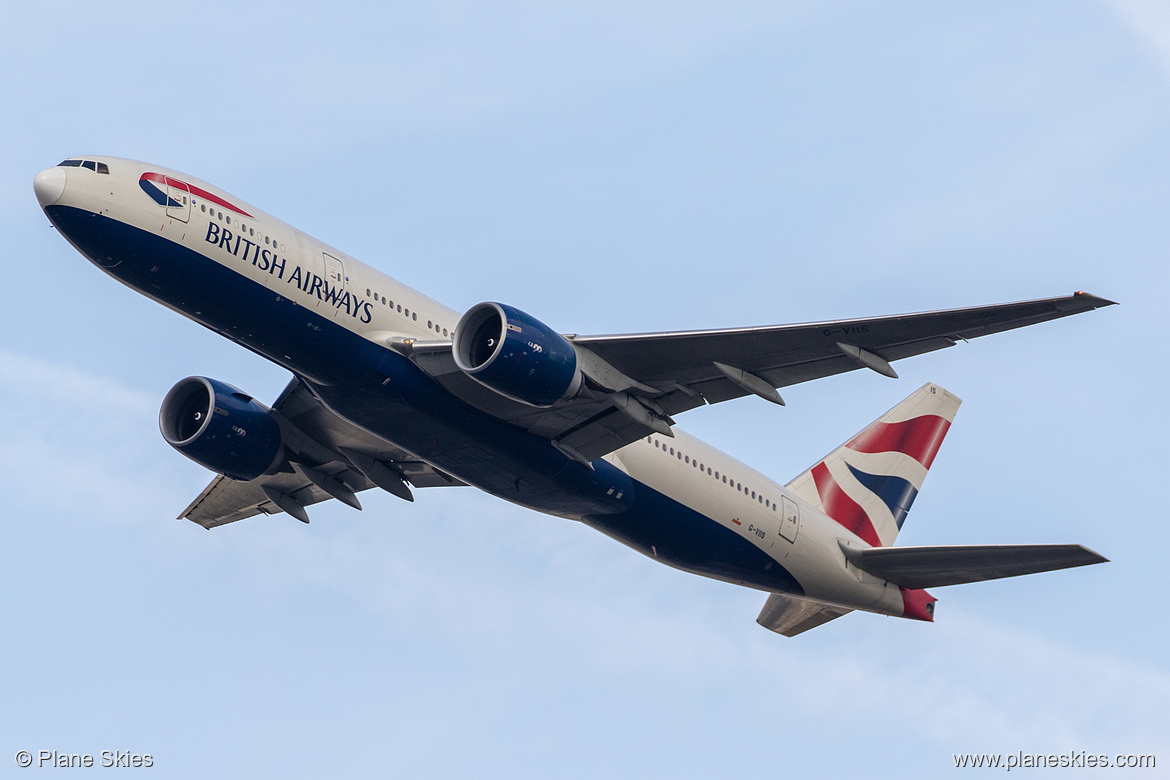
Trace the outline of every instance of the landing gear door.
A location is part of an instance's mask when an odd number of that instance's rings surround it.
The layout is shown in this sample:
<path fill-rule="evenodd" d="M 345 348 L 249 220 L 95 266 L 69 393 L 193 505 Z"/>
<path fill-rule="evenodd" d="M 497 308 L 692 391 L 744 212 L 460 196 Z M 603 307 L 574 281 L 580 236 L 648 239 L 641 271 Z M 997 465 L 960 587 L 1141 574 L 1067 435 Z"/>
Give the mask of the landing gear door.
<path fill-rule="evenodd" d="M 799 509 L 796 503 L 785 497 L 782 501 L 781 509 L 782 513 L 780 529 L 780 535 L 789 542 L 795 542 L 799 529 Z"/>
<path fill-rule="evenodd" d="M 167 216 L 185 223 L 189 221 L 191 198 L 188 186 L 182 182 L 165 176 L 167 196 Z"/>

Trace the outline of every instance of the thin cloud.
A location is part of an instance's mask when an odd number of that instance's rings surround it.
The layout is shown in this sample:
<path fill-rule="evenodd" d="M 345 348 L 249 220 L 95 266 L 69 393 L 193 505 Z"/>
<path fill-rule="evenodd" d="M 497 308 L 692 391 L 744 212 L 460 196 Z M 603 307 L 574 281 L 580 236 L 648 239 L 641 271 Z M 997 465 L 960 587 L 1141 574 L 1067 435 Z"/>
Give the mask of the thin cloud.
<path fill-rule="evenodd" d="M 1132 35 L 1146 55 L 1160 71 L 1162 77 L 1170 81 L 1170 5 L 1152 0 L 1108 0 L 1107 5 L 1124 28 Z"/>
<path fill-rule="evenodd" d="M 6 392 L 19 398 L 38 398 L 42 404 L 47 401 L 62 402 L 89 410 L 100 409 L 115 414 L 141 414 L 151 412 L 160 400 L 153 396 L 133 389 L 106 377 L 90 374 L 69 366 L 54 363 L 0 348 L 0 381 L 6 385 Z"/>
<path fill-rule="evenodd" d="M 0 348 L 0 381 L 6 388 L 6 402 L 0 410 L 0 468 L 12 479 L 7 499 L 11 506 L 38 506 L 80 516 L 105 515 L 123 522 L 148 514 L 153 519 L 157 513 L 149 508 L 178 505 L 180 485 L 169 465 L 150 460 L 157 447 L 156 414 L 159 399 L 111 379 Z"/>

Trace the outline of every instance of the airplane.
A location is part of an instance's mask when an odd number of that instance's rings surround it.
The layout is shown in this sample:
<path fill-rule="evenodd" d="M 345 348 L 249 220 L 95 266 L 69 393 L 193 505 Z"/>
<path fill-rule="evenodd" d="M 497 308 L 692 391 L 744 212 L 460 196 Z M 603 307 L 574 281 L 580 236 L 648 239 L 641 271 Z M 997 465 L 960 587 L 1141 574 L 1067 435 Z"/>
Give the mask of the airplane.
<path fill-rule="evenodd" d="M 54 228 L 85 257 L 115 280 L 292 372 L 291 381 L 270 407 L 224 381 L 198 376 L 183 378 L 166 394 L 160 409 L 160 431 L 169 445 L 217 475 L 180 515 L 208 529 L 262 514 L 284 513 L 308 524 L 308 507 L 331 498 L 361 510 L 358 493 L 376 487 L 411 502 L 415 488 L 470 485 L 518 505 L 584 523 L 666 566 L 768 593 L 758 623 L 790 638 L 855 610 L 933 622 L 935 598 L 925 589 L 1106 562 L 1105 557 L 1080 545 L 897 546 L 893 545 L 958 409 L 960 398 L 929 382 L 790 482 L 783 485 L 674 427 L 677 414 L 751 395 L 783 406 L 779 388 L 862 368 L 896 379 L 893 361 L 952 346 L 957 342 L 1112 305 L 1112 301 L 1085 293 L 1029 301 L 870 318 L 758 327 L 597 336 L 565 335 L 506 302 L 481 302 L 460 314 L 208 183 L 157 165 L 109 156 L 72 157 L 35 175 L 34 194 Z"/>

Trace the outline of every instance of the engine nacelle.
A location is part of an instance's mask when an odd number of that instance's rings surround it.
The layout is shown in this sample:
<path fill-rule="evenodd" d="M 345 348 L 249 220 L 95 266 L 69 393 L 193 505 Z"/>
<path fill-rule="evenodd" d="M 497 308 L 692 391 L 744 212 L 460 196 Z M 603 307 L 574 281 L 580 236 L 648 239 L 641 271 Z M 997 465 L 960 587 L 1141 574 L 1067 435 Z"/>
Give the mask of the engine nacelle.
<path fill-rule="evenodd" d="M 275 466 L 282 455 L 282 439 L 279 425 L 269 414 L 266 408 L 233 386 L 209 378 L 194 376 L 181 380 L 167 393 L 160 410 L 159 424 L 164 439 L 177 450 L 200 465 L 236 480 L 247 481 L 266 473 Z"/>
<path fill-rule="evenodd" d="M 485 302 L 472 307 L 460 319 L 454 334 L 453 351 L 456 365 L 471 378 L 498 393 L 529 405 L 547 407 L 562 399 L 573 397 L 580 389 L 582 378 L 573 346 L 549 327 L 522 311 L 504 304 Z"/>

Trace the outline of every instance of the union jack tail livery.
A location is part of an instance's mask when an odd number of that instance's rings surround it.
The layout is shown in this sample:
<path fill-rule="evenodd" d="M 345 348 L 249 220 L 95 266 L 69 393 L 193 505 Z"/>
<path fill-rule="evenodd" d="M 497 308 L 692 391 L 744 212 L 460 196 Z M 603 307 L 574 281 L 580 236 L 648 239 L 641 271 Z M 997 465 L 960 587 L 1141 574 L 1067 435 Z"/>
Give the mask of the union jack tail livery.
<path fill-rule="evenodd" d="M 789 490 L 873 547 L 885 547 L 893 544 L 961 403 L 960 399 L 935 384 L 928 383 L 788 484 Z"/>

